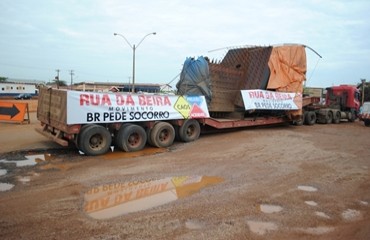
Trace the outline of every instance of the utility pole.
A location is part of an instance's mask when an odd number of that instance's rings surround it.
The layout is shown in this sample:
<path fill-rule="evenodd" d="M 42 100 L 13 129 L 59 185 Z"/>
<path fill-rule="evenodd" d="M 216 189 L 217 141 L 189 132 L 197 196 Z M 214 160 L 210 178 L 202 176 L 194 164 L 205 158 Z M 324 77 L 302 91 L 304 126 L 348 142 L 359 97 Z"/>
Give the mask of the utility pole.
<path fill-rule="evenodd" d="M 74 70 L 70 70 L 71 79 L 70 88 L 72 91 L 73 81 Z"/>
<path fill-rule="evenodd" d="M 130 89 L 131 83 L 131 77 L 129 75 L 128 80 L 129 80 L 128 85 L 128 89 Z"/>
<path fill-rule="evenodd" d="M 59 75 L 60 69 L 56 69 L 57 75 L 55 78 L 57 87 L 58 90 L 59 88 Z"/>

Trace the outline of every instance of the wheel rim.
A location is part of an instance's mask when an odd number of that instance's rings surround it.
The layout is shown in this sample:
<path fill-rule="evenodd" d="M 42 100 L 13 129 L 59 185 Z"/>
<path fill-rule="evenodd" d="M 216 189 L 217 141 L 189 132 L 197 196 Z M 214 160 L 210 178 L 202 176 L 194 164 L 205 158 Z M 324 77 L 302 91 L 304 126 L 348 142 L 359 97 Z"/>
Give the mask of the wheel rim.
<path fill-rule="evenodd" d="M 134 133 L 130 135 L 128 139 L 128 143 L 131 147 L 135 147 L 141 144 L 141 139 L 139 135 L 140 134 Z"/>
<path fill-rule="evenodd" d="M 163 129 L 165 130 L 162 130 L 159 136 L 159 140 L 162 142 L 166 142 L 164 141 L 168 140 L 169 136 L 169 133 L 167 129 Z"/>
<path fill-rule="evenodd" d="M 192 137 L 194 135 L 195 131 L 195 126 L 193 125 L 191 125 L 187 128 L 186 133 L 188 137 Z"/>
<path fill-rule="evenodd" d="M 89 143 L 91 148 L 96 150 L 100 150 L 105 144 L 104 138 L 100 135 L 98 134 L 94 134 L 96 135 L 93 135 L 90 139 Z"/>

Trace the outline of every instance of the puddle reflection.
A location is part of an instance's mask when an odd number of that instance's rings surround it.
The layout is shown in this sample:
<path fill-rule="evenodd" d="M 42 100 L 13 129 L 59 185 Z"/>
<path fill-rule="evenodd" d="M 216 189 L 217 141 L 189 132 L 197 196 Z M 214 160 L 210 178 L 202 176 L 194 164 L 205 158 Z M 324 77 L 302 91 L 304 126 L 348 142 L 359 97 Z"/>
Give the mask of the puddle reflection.
<path fill-rule="evenodd" d="M 11 189 L 15 186 L 13 184 L 5 183 L 0 183 L 0 191 L 6 191 Z"/>
<path fill-rule="evenodd" d="M 15 163 L 17 168 L 18 167 L 33 166 L 39 163 L 51 160 L 52 157 L 51 154 L 36 154 L 32 155 L 29 155 L 23 156 L 27 159 L 25 160 L 10 160 L 2 159 L 1 158 L 0 163 Z"/>
<path fill-rule="evenodd" d="M 165 204 L 198 192 L 203 188 L 213 184 L 222 183 L 223 179 L 219 177 L 205 176 L 183 176 L 179 177 L 170 177 L 162 179 L 157 179 L 110 184 L 103 185 L 92 188 L 84 194 L 84 211 L 91 217 L 97 219 L 106 219 L 130 213 L 148 209 Z"/>

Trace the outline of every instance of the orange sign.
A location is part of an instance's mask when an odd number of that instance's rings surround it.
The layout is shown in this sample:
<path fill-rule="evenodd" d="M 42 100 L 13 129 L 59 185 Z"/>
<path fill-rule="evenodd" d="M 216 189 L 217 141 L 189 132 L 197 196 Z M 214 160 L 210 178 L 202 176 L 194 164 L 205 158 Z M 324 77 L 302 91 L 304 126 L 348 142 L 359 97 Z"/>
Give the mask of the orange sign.
<path fill-rule="evenodd" d="M 0 101 L 0 121 L 9 121 L 22 122 L 25 120 L 24 118 L 26 111 L 27 109 L 28 111 L 28 103 L 24 103 L 6 102 Z"/>

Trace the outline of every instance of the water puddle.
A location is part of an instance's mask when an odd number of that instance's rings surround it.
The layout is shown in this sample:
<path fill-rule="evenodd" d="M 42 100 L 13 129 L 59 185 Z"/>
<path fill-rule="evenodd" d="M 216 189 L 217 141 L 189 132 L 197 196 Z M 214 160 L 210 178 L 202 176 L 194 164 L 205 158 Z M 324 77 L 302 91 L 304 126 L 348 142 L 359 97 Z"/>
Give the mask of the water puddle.
<path fill-rule="evenodd" d="M 335 228 L 334 227 L 320 226 L 322 227 L 308 228 L 302 229 L 304 228 L 298 229 L 302 232 L 313 235 L 320 235 L 328 233 L 334 231 Z"/>
<path fill-rule="evenodd" d="M 361 212 L 357 210 L 352 209 L 348 209 L 344 211 L 343 210 L 342 215 L 341 213 L 343 219 L 347 221 L 351 221 L 360 220 L 362 217 Z"/>
<path fill-rule="evenodd" d="M 24 177 L 18 177 L 18 181 L 25 184 L 25 183 L 29 183 L 31 180 L 32 179 L 28 176 Z"/>
<path fill-rule="evenodd" d="M 188 220 L 185 222 L 185 226 L 187 229 L 196 230 L 201 229 L 206 227 L 204 226 L 206 226 L 204 222 L 199 221 L 195 220 Z"/>
<path fill-rule="evenodd" d="M 5 169 L 0 169 L 0 176 L 3 176 L 7 174 L 7 170 Z"/>
<path fill-rule="evenodd" d="M 318 206 L 318 204 L 314 201 L 305 201 L 306 204 L 310 206 Z"/>
<path fill-rule="evenodd" d="M 16 167 L 21 167 L 34 166 L 40 163 L 43 163 L 52 159 L 52 155 L 50 154 L 32 154 L 30 155 L 26 155 L 23 157 L 27 159 L 25 160 L 14 160 L 2 159 L 1 158 L 0 163 L 11 164 L 15 164 Z M 15 186 L 13 184 L 5 183 L 0 183 L 0 191 L 6 191 L 11 189 Z M 32 179 L 28 176 L 24 176 L 26 177 L 18 177 L 17 180 L 22 183 L 24 184 L 29 183 Z M 0 169 L 0 176 L 4 176 L 8 173 L 7 169 Z"/>
<path fill-rule="evenodd" d="M 255 233 L 259 235 L 263 235 L 270 231 L 274 231 L 278 229 L 278 227 L 275 223 L 271 222 L 253 221 L 247 221 L 248 226 L 251 232 Z"/>
<path fill-rule="evenodd" d="M 314 187 L 310 186 L 298 186 L 298 189 L 303 191 L 312 192 L 316 192 L 318 189 Z"/>
<path fill-rule="evenodd" d="M 13 184 L 5 183 L 0 183 L 0 191 L 6 191 L 11 189 L 15 186 Z"/>
<path fill-rule="evenodd" d="M 165 148 L 159 148 L 147 147 L 143 149 L 144 150 L 133 152 L 124 152 L 118 149 L 118 150 L 106 153 L 107 154 L 102 155 L 102 158 L 106 160 L 113 160 L 127 158 L 133 158 L 143 156 L 152 155 L 160 153 L 166 152 L 169 150 Z"/>
<path fill-rule="evenodd" d="M 39 163 L 44 162 L 47 160 L 50 160 L 51 156 L 50 154 L 37 154 L 33 155 L 27 155 L 25 156 L 26 160 L 8 160 L 4 159 L 0 160 L 0 163 L 15 163 L 17 168 L 18 167 L 33 166 Z"/>
<path fill-rule="evenodd" d="M 315 215 L 326 219 L 330 219 L 330 215 L 329 217 L 326 213 L 317 211 L 316 210 Z"/>
<path fill-rule="evenodd" d="M 264 213 L 276 213 L 281 211 L 284 209 L 281 206 L 275 205 L 261 204 L 260 206 L 260 210 Z"/>
<path fill-rule="evenodd" d="M 51 170 L 55 169 L 56 170 L 60 170 L 65 171 L 71 168 L 72 168 L 71 164 L 52 164 L 50 163 L 42 166 L 40 166 L 40 169 L 45 170 Z"/>
<path fill-rule="evenodd" d="M 224 181 L 221 177 L 203 176 L 181 176 L 179 177 L 170 177 L 162 179 L 156 179 L 108 184 L 95 187 L 88 190 L 84 195 L 84 201 L 83 210 L 91 217 L 97 219 L 106 219 L 115 217 L 134 212 L 145 210 L 177 200 L 177 199 L 186 197 L 196 193 L 207 186 L 223 182 Z"/>

